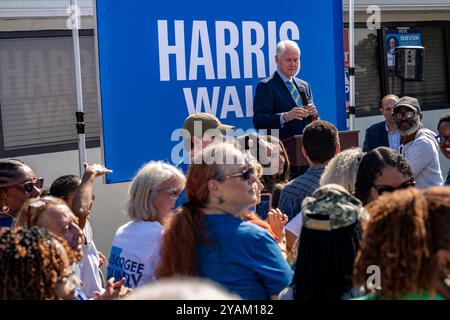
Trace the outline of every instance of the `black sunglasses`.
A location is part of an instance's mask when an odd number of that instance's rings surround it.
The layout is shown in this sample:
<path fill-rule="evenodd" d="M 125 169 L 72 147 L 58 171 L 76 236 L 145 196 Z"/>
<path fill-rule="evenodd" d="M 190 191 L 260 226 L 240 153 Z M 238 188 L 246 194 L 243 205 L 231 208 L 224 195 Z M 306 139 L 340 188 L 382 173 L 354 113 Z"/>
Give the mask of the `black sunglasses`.
<path fill-rule="evenodd" d="M 225 179 L 233 177 L 240 177 L 245 181 L 250 179 L 251 175 L 254 175 L 254 168 L 250 167 L 251 168 L 245 169 L 246 170 L 234 174 L 223 176 L 222 175 L 221 179 Z"/>
<path fill-rule="evenodd" d="M 35 187 L 40 190 L 43 188 L 44 182 L 44 178 L 40 177 L 33 181 L 28 181 L 21 184 L 18 184 L 16 185 L 19 190 L 23 191 L 28 194 L 32 193 Z"/>
<path fill-rule="evenodd" d="M 445 142 L 449 142 L 450 144 L 450 136 L 447 136 L 439 135 L 435 137 L 439 144 L 444 144 Z"/>
<path fill-rule="evenodd" d="M 379 195 L 381 195 L 385 192 L 392 192 L 396 190 L 405 189 L 409 187 L 417 185 L 414 179 L 409 179 L 401 184 L 397 187 L 389 186 L 391 185 L 374 186 L 374 187 L 377 191 Z"/>

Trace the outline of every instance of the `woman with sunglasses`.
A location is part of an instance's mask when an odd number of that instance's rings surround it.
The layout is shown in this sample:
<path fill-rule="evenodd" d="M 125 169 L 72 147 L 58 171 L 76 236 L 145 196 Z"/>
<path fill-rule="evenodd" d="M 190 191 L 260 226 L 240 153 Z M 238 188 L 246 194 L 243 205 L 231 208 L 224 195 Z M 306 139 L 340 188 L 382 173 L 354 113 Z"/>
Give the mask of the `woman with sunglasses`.
<path fill-rule="evenodd" d="M 255 185 L 256 177 L 250 169 L 251 167 L 243 153 L 232 144 L 214 143 L 205 148 L 202 153 L 195 156 L 188 173 L 186 191 L 188 203 L 183 206 L 180 212 L 176 214 L 169 228 L 165 233 L 161 253 L 161 261 L 157 273 L 159 278 L 170 277 L 175 275 L 198 276 L 215 281 L 231 292 L 245 299 L 276 299 L 280 291 L 290 283 L 292 276 L 290 268 L 284 259 L 275 241 L 266 230 L 239 218 L 243 210 L 255 204 L 257 198 Z"/>
<path fill-rule="evenodd" d="M 26 201 L 31 198 L 37 198 L 40 194 L 44 183 L 44 179 L 37 176 L 29 166 L 18 160 L 10 159 L 12 160 L 0 160 L 0 226 L 11 226 L 15 218 Z"/>
<path fill-rule="evenodd" d="M 114 277 L 115 279 L 126 278 L 125 286 L 133 288 L 155 281 L 154 271 L 159 261 L 159 254 L 162 235 L 166 225 L 170 222 L 177 200 L 184 188 L 186 179 L 184 175 L 175 167 L 161 161 L 157 162 L 151 161 L 143 166 L 138 172 L 131 183 L 128 194 L 127 212 L 131 221 L 119 227 L 113 240 L 107 271 L 107 278 Z"/>
<path fill-rule="evenodd" d="M 362 201 L 363 206 L 374 200 L 384 193 L 407 188 L 411 186 L 415 186 L 415 182 L 412 170 L 404 157 L 392 149 L 385 147 L 378 147 L 365 154 L 360 162 L 356 179 L 355 188 L 355 196 Z"/>
<path fill-rule="evenodd" d="M 439 144 L 440 149 L 443 155 L 448 159 L 450 159 L 450 112 L 445 114 L 439 119 L 439 120 L 437 128 L 439 134 L 436 138 Z M 446 185 L 450 185 L 450 167 L 448 170 L 447 176 L 444 183 Z"/>
<path fill-rule="evenodd" d="M 244 219 L 261 227 L 267 231 L 276 241 L 285 259 L 287 256 L 285 226 L 289 218 L 277 208 L 268 210 L 265 215 L 267 216 L 267 221 L 262 219 L 256 211 L 255 213 L 255 208 L 261 201 L 261 193 L 264 189 L 264 184 L 261 182 L 263 171 L 261 164 L 255 161 L 249 169 L 244 174 L 246 175 L 251 174 L 255 174 L 257 179 L 254 184 L 255 191 L 257 196 L 257 200 L 252 207 L 243 210 L 242 216 Z"/>

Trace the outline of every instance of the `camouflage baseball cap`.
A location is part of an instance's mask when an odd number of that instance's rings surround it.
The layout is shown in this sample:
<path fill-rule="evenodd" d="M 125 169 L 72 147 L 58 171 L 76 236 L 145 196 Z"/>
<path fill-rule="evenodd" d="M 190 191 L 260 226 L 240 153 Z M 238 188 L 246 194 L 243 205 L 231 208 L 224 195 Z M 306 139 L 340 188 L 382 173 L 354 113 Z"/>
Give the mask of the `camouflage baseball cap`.
<path fill-rule="evenodd" d="M 196 123 L 201 125 L 201 133 L 203 136 L 205 132 L 210 129 L 218 129 L 222 134 L 226 134 L 226 130 L 234 130 L 235 128 L 234 126 L 226 125 L 221 123 L 219 119 L 213 115 L 208 113 L 194 113 L 187 117 L 184 123 L 183 128 L 189 132 L 191 136 L 194 136 L 194 128 Z"/>
<path fill-rule="evenodd" d="M 324 231 L 330 231 L 349 226 L 366 216 L 361 201 L 353 196 L 342 186 L 335 184 L 328 184 L 317 189 L 312 196 L 305 198 L 302 204 L 303 226 L 309 229 Z"/>

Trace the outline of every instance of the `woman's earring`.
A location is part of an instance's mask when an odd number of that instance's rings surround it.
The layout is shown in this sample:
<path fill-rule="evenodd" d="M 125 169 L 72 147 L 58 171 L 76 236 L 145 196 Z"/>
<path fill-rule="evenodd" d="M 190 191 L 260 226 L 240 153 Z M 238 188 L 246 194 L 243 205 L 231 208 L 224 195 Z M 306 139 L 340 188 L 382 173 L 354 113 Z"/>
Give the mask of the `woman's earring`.
<path fill-rule="evenodd" d="M 219 204 L 223 204 L 224 203 L 224 199 L 223 198 L 219 196 L 218 198 L 218 202 Z"/>
<path fill-rule="evenodd" d="M 6 203 L 3 203 L 1 206 L 1 213 L 6 214 L 8 214 L 10 212 L 10 208 L 8 207 Z"/>

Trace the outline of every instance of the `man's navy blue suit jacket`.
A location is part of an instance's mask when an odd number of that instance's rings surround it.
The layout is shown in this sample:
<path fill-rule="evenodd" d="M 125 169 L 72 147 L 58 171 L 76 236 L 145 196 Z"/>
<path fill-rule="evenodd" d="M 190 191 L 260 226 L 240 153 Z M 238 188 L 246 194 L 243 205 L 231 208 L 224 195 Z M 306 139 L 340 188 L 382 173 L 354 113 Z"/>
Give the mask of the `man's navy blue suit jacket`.
<path fill-rule="evenodd" d="M 382 121 L 371 126 L 366 130 L 365 138 L 363 148 L 363 152 L 367 152 L 378 147 L 383 146 L 389 147 L 389 143 L 388 136 L 386 129 L 386 121 Z"/>
<path fill-rule="evenodd" d="M 282 129 L 280 125 L 280 114 L 291 110 L 296 105 L 286 85 L 283 81 L 277 71 L 273 75 L 260 81 L 257 86 L 253 106 L 254 115 L 253 116 L 253 124 L 256 129 L 279 129 L 279 139 L 285 139 L 294 135 L 299 135 L 303 133 L 304 127 L 312 121 L 310 117 L 300 120 L 293 120 L 285 123 Z M 310 103 L 314 103 L 310 86 L 306 81 L 293 77 L 294 82 L 297 88 L 304 87 L 306 96 Z"/>

